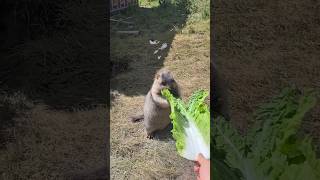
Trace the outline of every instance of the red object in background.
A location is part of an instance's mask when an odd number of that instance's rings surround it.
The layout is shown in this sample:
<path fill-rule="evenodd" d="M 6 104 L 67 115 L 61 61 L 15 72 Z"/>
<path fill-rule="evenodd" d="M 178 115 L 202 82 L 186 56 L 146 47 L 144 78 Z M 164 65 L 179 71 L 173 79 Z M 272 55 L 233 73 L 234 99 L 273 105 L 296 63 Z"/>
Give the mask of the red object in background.
<path fill-rule="evenodd" d="M 138 4 L 138 0 L 110 0 L 110 4 L 111 2 L 110 7 L 111 7 L 110 12 L 113 12 L 128 8 L 129 6 L 133 5 L 133 6 Z"/>

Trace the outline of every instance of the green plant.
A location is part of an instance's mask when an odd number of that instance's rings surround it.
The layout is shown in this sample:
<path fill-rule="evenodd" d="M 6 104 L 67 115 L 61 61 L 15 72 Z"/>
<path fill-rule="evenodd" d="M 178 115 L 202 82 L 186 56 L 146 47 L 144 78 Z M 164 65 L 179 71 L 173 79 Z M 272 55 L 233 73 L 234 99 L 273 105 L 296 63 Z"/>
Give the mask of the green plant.
<path fill-rule="evenodd" d="M 170 118 L 172 119 L 173 127 L 172 133 L 174 138 L 176 141 L 176 147 L 178 152 L 181 156 L 190 160 L 195 160 L 198 153 L 202 153 L 206 158 L 210 158 L 210 113 L 208 108 L 204 101 L 208 94 L 208 93 L 202 90 L 197 91 L 192 94 L 187 105 L 185 105 L 181 99 L 175 98 L 167 89 L 162 91 L 162 95 L 165 96 L 170 104 L 171 110 Z"/>
<path fill-rule="evenodd" d="M 286 88 L 280 95 L 276 97 L 269 103 L 261 107 L 254 115 L 255 121 L 254 125 L 249 131 L 246 137 L 240 136 L 230 124 L 221 118 L 215 120 L 214 125 L 214 130 L 212 136 L 214 153 L 212 158 L 223 164 L 213 170 L 213 174 L 219 174 L 220 169 L 227 169 L 228 174 L 239 179 L 252 180 L 285 180 L 304 179 L 313 180 L 320 179 L 320 160 L 316 158 L 316 155 L 312 147 L 310 137 L 302 137 L 297 134 L 304 116 L 316 103 L 315 94 L 311 90 L 302 95 L 299 90 Z M 229 179 L 220 176 L 219 179 Z"/>
<path fill-rule="evenodd" d="M 198 20 L 209 19 L 210 17 L 210 0 L 166 0 L 166 3 L 170 3 L 181 8 L 186 10 L 187 14 L 189 14 L 189 18 L 196 21 Z"/>

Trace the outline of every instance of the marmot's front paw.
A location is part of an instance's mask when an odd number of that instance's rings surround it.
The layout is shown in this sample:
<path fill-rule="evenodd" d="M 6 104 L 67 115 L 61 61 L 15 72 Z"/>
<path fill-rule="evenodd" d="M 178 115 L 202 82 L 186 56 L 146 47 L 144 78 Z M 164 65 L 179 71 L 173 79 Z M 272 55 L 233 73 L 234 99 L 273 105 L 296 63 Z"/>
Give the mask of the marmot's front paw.
<path fill-rule="evenodd" d="M 154 133 L 147 133 L 147 138 L 149 139 L 153 139 L 154 137 Z"/>

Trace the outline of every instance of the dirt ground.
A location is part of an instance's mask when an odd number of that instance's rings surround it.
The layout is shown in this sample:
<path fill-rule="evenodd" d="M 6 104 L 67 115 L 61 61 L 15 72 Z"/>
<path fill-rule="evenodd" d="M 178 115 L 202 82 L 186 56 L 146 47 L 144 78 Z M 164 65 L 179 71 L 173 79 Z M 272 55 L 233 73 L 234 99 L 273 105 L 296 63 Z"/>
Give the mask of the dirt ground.
<path fill-rule="evenodd" d="M 110 113 L 111 153 L 110 169 L 111 175 L 111 179 L 195 179 L 193 168 L 194 163 L 179 156 L 175 148 L 175 142 L 172 138 L 169 131 L 170 127 L 156 135 L 156 138 L 152 140 L 146 138 L 146 133 L 144 129 L 143 122 L 133 123 L 129 121 L 129 117 L 136 114 L 142 113 L 144 98 L 152 84 L 152 80 L 156 71 L 162 67 L 166 67 L 171 70 L 182 89 L 182 97 L 185 101 L 190 96 L 192 92 L 198 89 L 204 89 L 209 91 L 210 77 L 209 61 L 210 53 L 209 21 L 203 21 L 196 24 L 192 23 L 189 25 L 182 12 L 170 6 L 166 8 L 148 8 L 142 7 L 133 13 L 125 15 L 119 15 L 112 17 L 119 19 L 128 19 L 135 24 L 134 30 L 140 30 L 142 34 L 135 36 L 119 36 L 115 32 L 124 28 L 113 24 L 111 35 L 111 61 L 126 63 L 128 64 L 128 70 L 115 76 L 111 81 L 112 104 Z M 166 51 L 162 52 L 160 60 L 153 52 L 165 42 L 169 44 Z M 162 41 L 158 45 L 153 46 L 148 43 L 150 38 Z M 152 21 L 148 20 L 154 18 L 162 22 Z"/>
<path fill-rule="evenodd" d="M 232 119 L 235 125 L 244 133 L 250 123 L 250 117 L 259 104 L 266 102 L 273 96 L 279 93 L 282 88 L 294 85 L 301 89 L 306 88 L 313 88 L 319 92 L 320 90 L 320 29 L 319 2 L 311 0 L 305 1 L 293 0 L 295 1 L 251 1 L 247 0 L 241 1 L 223 1 L 217 0 L 213 6 L 212 11 L 214 14 L 213 25 L 211 29 L 215 34 L 216 40 L 214 41 L 216 61 L 219 69 L 228 83 L 230 90 L 231 107 Z M 315 145 L 320 146 L 320 106 L 319 102 L 311 114 L 304 119 L 303 126 L 303 130 L 307 133 L 311 134 L 314 139 Z"/>

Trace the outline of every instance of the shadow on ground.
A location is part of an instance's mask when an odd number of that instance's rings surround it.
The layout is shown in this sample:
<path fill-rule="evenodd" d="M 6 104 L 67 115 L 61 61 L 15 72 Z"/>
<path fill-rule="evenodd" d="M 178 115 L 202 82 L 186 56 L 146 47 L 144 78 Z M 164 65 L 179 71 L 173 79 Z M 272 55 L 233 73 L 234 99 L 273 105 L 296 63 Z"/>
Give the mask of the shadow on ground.
<path fill-rule="evenodd" d="M 146 95 L 152 84 L 155 73 L 158 69 L 162 68 L 164 59 L 168 54 L 171 45 L 175 35 L 185 24 L 187 16 L 184 9 L 168 3 L 166 6 L 161 6 L 150 8 L 141 7 L 134 9 L 130 9 L 124 13 L 118 14 L 112 16 L 110 37 L 111 47 L 110 51 L 111 57 L 111 63 L 115 64 L 112 69 L 111 89 L 127 96 L 131 96 Z M 116 32 L 124 30 L 139 30 L 139 35 L 121 34 Z M 167 48 L 155 54 L 154 53 L 157 49 L 161 47 L 163 43 L 167 43 Z M 160 41 L 160 43 L 152 46 L 149 42 L 150 39 Z M 111 100 L 112 102 L 115 96 L 111 96 Z M 113 20 L 121 20 L 126 22 L 116 21 Z"/>

